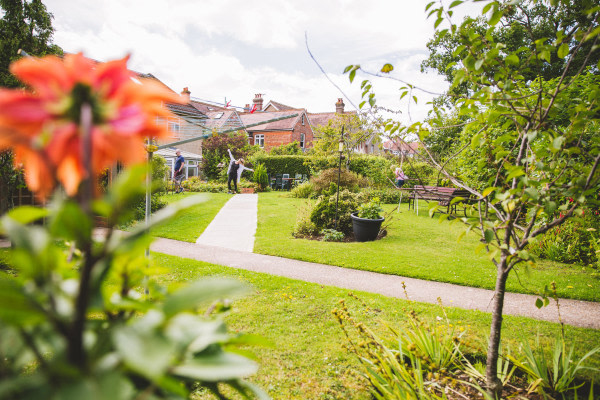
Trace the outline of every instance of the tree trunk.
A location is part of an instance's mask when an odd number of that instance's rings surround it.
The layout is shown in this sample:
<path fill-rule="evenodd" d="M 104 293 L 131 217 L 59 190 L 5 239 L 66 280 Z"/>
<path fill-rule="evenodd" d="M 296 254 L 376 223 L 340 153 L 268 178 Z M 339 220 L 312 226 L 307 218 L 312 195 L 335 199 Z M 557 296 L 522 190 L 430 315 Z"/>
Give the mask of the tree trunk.
<path fill-rule="evenodd" d="M 494 299 L 492 313 L 492 321 L 488 347 L 486 366 L 486 381 L 487 391 L 490 396 L 495 399 L 500 399 L 502 391 L 502 383 L 497 374 L 497 364 L 499 356 L 499 349 L 501 338 L 501 333 L 503 317 L 503 307 L 506 283 L 508 277 L 506 256 L 503 255 L 500 262 L 497 267 L 497 279 L 494 294 Z"/>

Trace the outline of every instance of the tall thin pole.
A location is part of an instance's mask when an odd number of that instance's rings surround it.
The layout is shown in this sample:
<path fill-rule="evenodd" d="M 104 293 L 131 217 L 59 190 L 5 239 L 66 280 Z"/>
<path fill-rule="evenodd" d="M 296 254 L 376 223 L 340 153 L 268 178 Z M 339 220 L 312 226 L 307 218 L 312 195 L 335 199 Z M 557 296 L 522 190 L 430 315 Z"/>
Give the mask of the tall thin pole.
<path fill-rule="evenodd" d="M 343 147 L 344 143 L 343 138 L 344 130 L 344 126 L 342 126 L 341 134 L 340 138 L 338 152 L 339 150 L 339 165 L 338 172 L 337 191 L 336 204 L 335 225 L 335 230 L 337 230 L 338 226 L 338 214 L 339 192 L 340 180 L 342 159 Z"/>

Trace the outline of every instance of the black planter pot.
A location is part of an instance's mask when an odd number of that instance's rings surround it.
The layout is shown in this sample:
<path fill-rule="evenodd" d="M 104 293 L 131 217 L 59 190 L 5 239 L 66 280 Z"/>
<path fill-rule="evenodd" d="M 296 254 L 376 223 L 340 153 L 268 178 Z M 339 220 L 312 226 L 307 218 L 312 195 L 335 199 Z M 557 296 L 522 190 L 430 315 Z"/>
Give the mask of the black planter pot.
<path fill-rule="evenodd" d="M 355 240 L 356 242 L 374 241 L 377 237 L 381 227 L 384 218 L 376 219 L 368 219 L 357 217 L 355 212 L 351 214 L 351 215 Z"/>

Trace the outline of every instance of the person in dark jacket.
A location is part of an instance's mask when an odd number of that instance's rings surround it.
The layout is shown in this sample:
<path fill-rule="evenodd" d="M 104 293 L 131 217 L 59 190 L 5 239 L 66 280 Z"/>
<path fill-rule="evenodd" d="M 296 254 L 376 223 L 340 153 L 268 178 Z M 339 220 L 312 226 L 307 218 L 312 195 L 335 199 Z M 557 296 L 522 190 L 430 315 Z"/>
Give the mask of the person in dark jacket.
<path fill-rule="evenodd" d="M 228 169 L 228 193 L 232 194 L 233 193 L 237 193 L 237 184 L 240 179 L 243 172 L 245 170 L 253 171 L 253 169 L 248 168 L 244 166 L 244 160 L 241 158 L 237 160 L 234 158 L 230 150 L 228 148 L 228 152 L 230 157 L 230 161 Z M 233 182 L 235 191 L 232 192 L 231 187 L 231 182 Z"/>
<path fill-rule="evenodd" d="M 181 153 L 180 149 L 176 149 L 175 153 L 177 157 L 175 163 L 173 179 L 177 187 L 175 193 L 179 193 L 183 192 L 182 182 L 185 176 L 185 160 Z"/>

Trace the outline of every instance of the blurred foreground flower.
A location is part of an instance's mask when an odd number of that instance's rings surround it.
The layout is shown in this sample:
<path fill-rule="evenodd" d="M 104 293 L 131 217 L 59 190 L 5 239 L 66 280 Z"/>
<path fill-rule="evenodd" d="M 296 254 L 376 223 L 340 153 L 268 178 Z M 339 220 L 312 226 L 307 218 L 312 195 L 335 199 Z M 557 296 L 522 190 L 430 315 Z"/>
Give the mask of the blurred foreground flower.
<path fill-rule="evenodd" d="M 79 54 L 70 54 L 61 59 L 55 56 L 22 59 L 11 65 L 11 72 L 29 87 L 30 91 L 20 90 L 0 90 L 0 150 L 13 147 L 15 154 L 15 164 L 24 166 L 26 181 L 30 189 L 43 199 L 54 189 L 57 178 L 70 196 L 75 194 L 81 181 L 88 177 L 83 163 L 91 156 L 92 173 L 97 174 L 118 161 L 127 164 L 143 161 L 145 153 L 142 141 L 144 137 L 160 137 L 167 133 L 165 129 L 155 123 L 156 117 L 167 117 L 171 114 L 164 106 L 164 102 L 181 103 L 180 97 L 159 84 L 150 80 L 136 79 L 133 73 L 127 69 L 128 57 L 105 63 L 97 63 Z M 81 109 L 85 103 L 91 107 L 91 155 L 82 150 Z"/>

